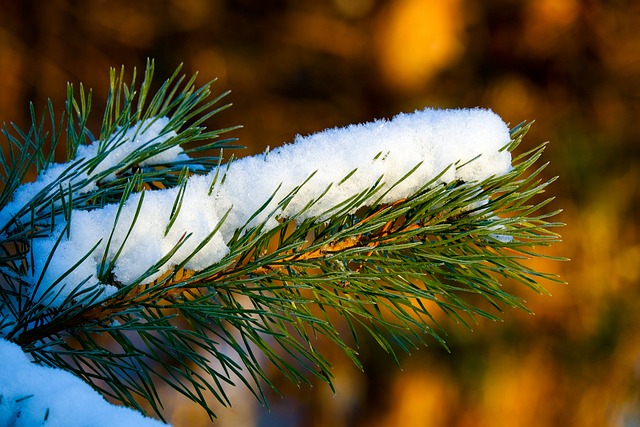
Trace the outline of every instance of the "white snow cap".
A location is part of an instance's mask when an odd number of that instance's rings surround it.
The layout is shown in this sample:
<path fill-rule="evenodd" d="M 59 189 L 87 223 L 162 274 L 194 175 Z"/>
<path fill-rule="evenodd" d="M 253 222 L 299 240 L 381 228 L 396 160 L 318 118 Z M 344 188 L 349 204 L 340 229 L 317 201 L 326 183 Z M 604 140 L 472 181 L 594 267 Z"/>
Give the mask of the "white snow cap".
<path fill-rule="evenodd" d="M 0 426 L 30 427 L 35 426 L 60 427 L 80 427 L 84 426 L 103 427 L 119 426 L 124 427 L 158 427 L 167 425 L 157 420 L 146 417 L 131 409 L 110 404 L 98 393 L 80 379 L 65 370 L 37 365 L 31 362 L 27 356 L 17 344 L 0 339 L 0 420 Z"/>
<path fill-rule="evenodd" d="M 220 261 L 228 252 L 227 243 L 236 230 L 267 222 L 267 229 L 275 225 L 278 217 L 323 220 L 329 216 L 328 210 L 346 200 L 369 189 L 382 177 L 385 191 L 420 164 L 410 176 L 386 194 L 383 203 L 392 202 L 412 195 L 451 164 L 462 164 L 479 157 L 460 168 L 452 167 L 437 181 L 443 183 L 455 180 L 479 181 L 511 171 L 511 155 L 504 147 L 510 140 L 509 128 L 495 113 L 484 109 L 465 109 L 449 110 L 425 109 L 409 114 L 400 114 L 392 119 L 331 129 L 307 136 L 297 136 L 293 142 L 261 155 L 242 158 L 202 176 L 193 176 L 187 182 L 181 209 L 168 233 L 165 233 L 178 192 L 178 188 L 145 192 L 136 224 L 129 230 L 141 196 L 135 193 L 125 204 L 108 249 L 107 244 L 118 207 L 114 205 L 91 211 L 73 211 L 69 238 L 63 237 L 37 288 L 40 294 L 59 278 L 65 276 L 55 287 L 57 294 L 45 302 L 57 306 L 82 282 L 85 287 L 100 283 L 97 275 L 104 253 L 108 262 L 120 251 L 113 271 L 116 280 L 123 284 L 131 284 L 145 274 L 145 282 L 152 281 L 186 259 L 217 226 L 228 210 L 230 214 L 210 241 L 184 267 L 201 270 Z M 33 240 L 34 274 L 31 280 L 35 285 L 43 271 L 48 256 L 64 227 L 62 219 L 50 237 Z M 169 261 L 153 272 L 148 270 L 171 251 L 184 235 L 190 236 Z M 307 180 L 284 210 L 277 207 L 280 201 Z M 275 193 L 267 208 L 246 224 L 260 207 Z M 95 246 L 95 250 L 69 274 L 64 274 Z M 114 292 L 114 287 L 103 285 L 103 298 Z M 299 214 L 310 202 L 316 200 L 310 208 Z M 150 133 L 145 139 L 154 140 Z"/>

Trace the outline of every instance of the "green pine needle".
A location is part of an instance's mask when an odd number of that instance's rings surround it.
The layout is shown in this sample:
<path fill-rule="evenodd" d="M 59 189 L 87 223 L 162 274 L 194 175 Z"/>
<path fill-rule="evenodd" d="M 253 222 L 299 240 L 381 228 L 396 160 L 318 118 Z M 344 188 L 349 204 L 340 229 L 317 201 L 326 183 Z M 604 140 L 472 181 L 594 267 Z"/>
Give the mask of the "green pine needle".
<path fill-rule="evenodd" d="M 207 173 L 221 165 L 223 148 L 234 148 L 232 139 L 219 139 L 220 135 L 236 128 L 206 131 L 204 121 L 229 106 L 217 107 L 224 94 L 210 100 L 210 84 L 197 88 L 194 76 L 187 80 L 178 70 L 152 94 L 153 61 L 148 63 L 141 83 L 136 85 L 136 73 L 127 86 L 124 70 L 112 70 L 109 95 L 99 135 L 100 156 L 71 163 L 68 169 L 0 230 L 1 307 L 5 317 L 0 323 L 6 339 L 19 343 L 38 362 L 73 372 L 112 398 L 143 411 L 142 400 L 161 416 L 163 407 L 156 385 L 163 382 L 202 406 L 212 418 L 211 399 L 232 405 L 225 391 L 238 379 L 266 404 L 262 386 L 272 386 L 266 373 L 273 365 L 294 383 L 310 383 L 310 374 L 331 385 L 331 365 L 319 350 L 319 336 L 329 340 L 359 366 L 358 349 L 361 334 L 368 334 L 396 360 L 398 350 L 407 352 L 434 341 L 446 346 L 434 309 L 470 327 L 479 317 L 496 320 L 504 307 L 527 309 L 522 298 L 513 293 L 516 283 L 544 294 L 541 281 L 561 282 L 553 275 L 529 269 L 527 260 L 552 257 L 539 254 L 538 249 L 560 240 L 554 229 L 562 225 L 551 220 L 559 211 L 547 211 L 552 199 L 540 196 L 554 180 L 540 179 L 545 166 L 536 166 L 545 145 L 515 156 L 511 172 L 476 183 L 456 182 L 436 185 L 437 177 L 409 198 L 381 205 L 385 192 L 380 183 L 322 214 L 323 221 L 279 218 L 279 225 L 266 231 L 264 223 L 231 238 L 227 257 L 201 271 L 186 271 L 180 266 L 151 284 L 140 280 L 127 286 L 115 282 L 111 273 L 116 259 L 100 264 L 100 279 L 120 289 L 106 300 L 98 300 L 97 289 L 74 293 L 58 310 L 34 301 L 28 284 L 22 281 L 34 262 L 28 256 L 31 240 L 52 229 L 55 217 L 62 214 L 70 222 L 72 209 L 92 210 L 114 202 L 121 207 L 133 192 L 183 186 L 189 175 Z M 95 139 L 86 127 L 91 109 L 91 94 L 80 85 L 77 95 L 70 84 L 65 114 L 57 121 L 50 102 L 41 121 L 31 109 L 33 123 L 27 132 L 3 127 L 9 152 L 0 152 L 0 207 L 5 206 L 30 170 L 42 171 L 52 164 L 55 147 L 62 142 L 71 161 L 79 146 Z M 144 146 L 113 167 L 86 180 L 71 180 L 93 169 L 113 149 L 121 136 L 138 121 L 165 116 L 171 119 L 165 131 L 178 133 L 162 144 Z M 214 150 L 214 155 L 149 167 L 139 166 L 144 160 L 183 143 L 192 146 L 190 154 Z M 532 123 L 522 123 L 511 130 L 511 141 L 504 149 L 514 152 Z M 180 190 L 172 209 L 172 217 L 184 208 Z M 283 207 L 306 182 L 280 201 Z M 93 191 L 78 192 L 90 184 L 98 184 Z M 350 330 L 348 336 L 338 333 L 344 325 Z M 351 179 L 352 172 L 334 186 Z M 116 180 L 103 180 L 115 172 Z"/>

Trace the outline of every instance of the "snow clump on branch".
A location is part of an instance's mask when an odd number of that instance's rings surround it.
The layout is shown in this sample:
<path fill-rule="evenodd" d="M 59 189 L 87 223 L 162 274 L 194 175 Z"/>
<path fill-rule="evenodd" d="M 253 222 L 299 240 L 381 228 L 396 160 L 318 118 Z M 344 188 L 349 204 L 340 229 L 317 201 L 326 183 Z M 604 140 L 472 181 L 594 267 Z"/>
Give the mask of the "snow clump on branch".
<path fill-rule="evenodd" d="M 60 369 L 38 365 L 31 362 L 28 357 L 17 344 L 0 339 L 0 405 L 0 425 L 22 427 L 41 425 L 48 426 L 84 426 L 105 427 L 109 426 L 132 427 L 158 427 L 167 425 L 157 420 L 146 417 L 134 410 L 120 406 L 112 405 L 90 386 L 71 373 Z"/>
<path fill-rule="evenodd" d="M 97 210 L 73 210 L 68 236 L 62 236 L 66 225 L 64 219 L 56 220 L 56 227 L 48 237 L 34 239 L 31 251 L 34 263 L 29 279 L 42 303 L 59 307 L 72 292 L 98 285 L 101 300 L 118 290 L 114 286 L 100 283 L 100 270 L 106 265 L 112 265 L 112 277 L 122 285 L 152 281 L 187 260 L 183 267 L 198 271 L 219 262 L 229 251 L 227 244 L 236 231 L 264 224 L 264 231 L 276 225 L 279 218 L 311 219 L 321 221 L 331 216 L 331 209 L 373 187 L 381 179 L 382 186 L 377 194 L 385 194 L 380 203 L 388 203 L 411 196 L 442 173 L 434 184 L 457 181 L 481 181 L 495 175 L 503 175 L 511 170 L 511 155 L 505 147 L 510 141 L 509 129 L 498 115 L 486 109 L 463 109 L 449 110 L 425 109 L 409 114 L 400 114 L 391 119 L 330 129 L 307 136 L 297 136 L 292 144 L 287 144 L 262 155 L 246 157 L 221 166 L 207 174 L 189 177 L 186 186 L 132 194 L 119 211 L 119 205 L 107 205 Z M 145 121 L 136 125 L 145 129 L 144 140 L 162 142 L 162 124 L 168 123 L 166 118 L 154 118 L 152 127 Z M 131 138 L 117 149 L 127 153 L 137 148 L 126 145 L 135 143 L 135 138 Z M 168 155 L 187 156 L 180 150 L 164 154 L 163 160 L 170 161 Z M 181 209 L 172 219 L 173 206 L 180 197 Z M 12 204 L 16 203 L 24 205 L 29 197 L 19 196 Z M 45 170 L 37 182 L 50 181 Z M 64 170 L 68 164 L 52 165 L 53 170 Z M 296 194 L 286 203 L 280 202 L 292 193 Z M 197 247 L 207 239 L 211 238 L 198 252 Z M 120 158 L 107 161 L 116 165 Z M 6 218 L 7 212 L 0 212 L 0 218 Z"/>

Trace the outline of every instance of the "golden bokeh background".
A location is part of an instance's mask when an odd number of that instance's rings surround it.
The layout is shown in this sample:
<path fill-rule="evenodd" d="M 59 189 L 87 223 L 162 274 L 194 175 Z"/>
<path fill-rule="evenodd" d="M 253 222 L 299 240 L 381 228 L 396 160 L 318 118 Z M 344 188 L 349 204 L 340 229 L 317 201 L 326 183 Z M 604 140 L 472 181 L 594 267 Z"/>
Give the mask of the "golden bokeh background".
<path fill-rule="evenodd" d="M 241 387 L 228 389 L 234 408 L 219 408 L 218 426 L 307 426 L 311 427 L 382 426 L 634 426 L 640 424 L 640 146 L 640 2 L 629 0 L 309 0 L 70 0 L 22 1 L 0 0 L 0 121 L 27 127 L 30 100 L 42 112 L 48 98 L 62 111 L 67 81 L 93 88 L 95 113 L 91 125 L 97 131 L 106 94 L 110 67 L 143 68 L 147 57 L 155 58 L 158 78 L 168 77 L 180 62 L 187 73 L 199 71 L 201 84 L 217 76 L 214 91 L 232 90 L 233 107 L 209 121 L 211 127 L 245 126 L 235 133 L 250 155 L 292 140 L 294 136 L 426 107 L 490 107 L 513 125 L 525 120 L 537 120 L 521 150 L 548 140 L 546 177 L 561 176 L 548 192 L 557 196 L 552 208 L 562 208 L 563 241 L 547 253 L 571 258 L 571 262 L 536 262 L 534 268 L 559 273 L 568 285 L 546 284 L 552 297 L 522 291 L 535 315 L 506 309 L 503 323 L 480 321 L 472 331 L 443 319 L 451 354 L 434 344 L 401 359 L 400 368 L 379 348 L 365 340 L 361 351 L 366 370 L 363 374 L 330 347 L 325 350 L 335 365 L 337 395 L 321 384 L 298 388 L 273 375 L 283 395 L 270 394 L 270 412 L 263 408 Z M 211 425 L 201 410 L 167 391 L 167 418 L 177 427 Z"/>

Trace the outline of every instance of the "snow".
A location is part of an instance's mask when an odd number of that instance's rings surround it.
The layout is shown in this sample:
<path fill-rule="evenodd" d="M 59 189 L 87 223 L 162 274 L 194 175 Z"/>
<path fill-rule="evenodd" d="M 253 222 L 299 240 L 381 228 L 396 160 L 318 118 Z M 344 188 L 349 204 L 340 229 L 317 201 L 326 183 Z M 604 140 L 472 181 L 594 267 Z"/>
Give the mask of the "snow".
<path fill-rule="evenodd" d="M 307 136 L 297 136 L 293 142 L 261 155 L 242 158 L 204 175 L 188 178 L 182 201 L 182 207 L 171 228 L 166 232 L 179 188 L 133 194 L 123 207 L 109 247 L 108 242 L 118 209 L 114 204 L 92 211 L 73 211 L 69 238 L 62 237 L 52 261 L 45 270 L 46 260 L 64 229 L 64 221 L 60 220 L 50 237 L 34 239 L 31 251 L 34 261 L 34 274 L 26 279 L 33 284 L 36 297 L 53 306 L 60 306 L 78 284 L 85 288 L 97 286 L 104 298 L 116 291 L 115 287 L 101 283 L 98 277 L 103 258 L 109 263 L 118 255 L 112 271 L 116 280 L 125 285 L 139 281 L 150 282 L 188 258 L 215 228 L 219 229 L 197 255 L 187 261 L 185 267 L 198 271 L 218 262 L 230 251 L 227 244 L 235 232 L 265 223 L 264 231 L 276 225 L 278 218 L 325 220 L 331 208 L 369 189 L 381 178 L 384 184 L 380 195 L 389 190 L 380 202 L 388 203 L 410 196 L 452 164 L 467 165 L 449 168 L 436 182 L 444 183 L 456 180 L 479 181 L 511 171 L 511 155 L 503 147 L 510 142 L 509 128 L 495 113 L 484 109 L 466 109 L 448 110 L 426 109 L 409 114 L 400 114 L 392 119 L 331 129 Z M 171 135 L 157 135 L 167 122 L 168 118 L 159 118 L 149 126 L 146 121 L 126 132 L 122 140 L 115 136 L 111 140 L 125 141 L 100 164 L 106 171 L 144 144 L 161 143 Z M 35 188 L 40 188 L 68 165 L 54 165 L 36 181 Z M 34 189 L 21 190 L 12 204 L 26 204 Z M 185 237 L 189 236 L 166 264 L 153 267 Z M 78 154 L 84 159 L 97 153 L 97 145 L 93 144 Z M 164 153 L 163 162 L 184 154 L 178 149 Z M 295 196 L 283 207 L 279 202 L 296 190 Z M 20 208 L 13 207 L 0 212 L 1 219 Z M 44 291 L 60 277 L 64 277 L 55 286 L 56 293 Z M 398 185 L 393 186 L 417 165 L 416 171 Z M 272 195 L 272 200 L 261 213 L 253 217 Z M 85 260 L 72 270 L 74 265 L 86 255 Z M 226 220 L 220 225 L 220 219 L 228 212 Z M 133 218 L 139 208 L 137 222 Z"/>
<path fill-rule="evenodd" d="M 4 225 L 36 196 L 52 184 L 57 184 L 49 191 L 54 192 L 59 190 L 58 181 L 65 188 L 70 185 L 87 181 L 77 193 L 83 193 L 95 190 L 97 186 L 96 177 L 111 169 L 121 169 L 117 166 L 126 166 L 131 155 L 142 148 L 152 146 L 160 146 L 178 135 L 173 131 L 164 130 L 170 122 L 167 117 L 151 118 L 135 124 L 128 129 L 118 128 L 102 146 L 100 141 L 95 141 L 91 144 L 78 146 L 75 158 L 71 162 L 51 165 L 39 174 L 35 182 L 22 184 L 14 193 L 12 201 L 4 207 L 0 213 L 0 229 Z M 141 166 L 158 164 L 189 159 L 188 155 L 178 146 L 171 146 L 141 162 Z M 89 172 L 88 163 L 100 155 L 104 155 L 96 167 Z M 112 181 L 116 175 L 112 172 L 100 180 L 104 182 Z"/>
<path fill-rule="evenodd" d="M 31 362 L 26 354 L 16 344 L 0 339 L 0 416 L 0 426 L 28 427 L 35 426 L 58 427 L 105 426 L 134 427 L 158 427 L 167 425 L 157 420 L 146 417 L 131 409 L 110 404 L 100 394 L 74 375 L 63 370 L 39 365 Z"/>

